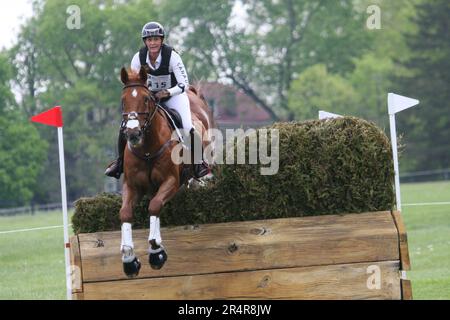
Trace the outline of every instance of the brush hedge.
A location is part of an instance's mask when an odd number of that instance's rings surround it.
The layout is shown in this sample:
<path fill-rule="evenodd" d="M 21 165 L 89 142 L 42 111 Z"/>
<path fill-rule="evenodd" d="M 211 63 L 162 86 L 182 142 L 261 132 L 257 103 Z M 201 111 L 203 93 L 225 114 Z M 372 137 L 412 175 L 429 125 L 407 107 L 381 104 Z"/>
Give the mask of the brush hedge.
<path fill-rule="evenodd" d="M 161 225 L 179 225 L 306 216 L 391 210 L 395 200 L 393 185 L 394 175 L 390 143 L 385 134 L 372 123 L 352 117 L 334 119 L 283 123 L 276 123 L 266 129 L 279 129 L 279 169 L 276 175 L 260 175 L 260 167 L 267 168 L 269 165 L 233 164 L 217 165 L 214 170 L 215 178 L 207 187 L 198 189 L 182 189 L 164 208 L 161 213 Z M 104 193 L 92 198 L 82 198 L 76 201 L 74 214 L 72 221 L 75 233 L 120 230 L 119 210 L 121 205 L 121 196 Z M 149 222 L 147 211 L 148 197 L 144 199 L 135 209 L 134 228 L 148 228 Z"/>

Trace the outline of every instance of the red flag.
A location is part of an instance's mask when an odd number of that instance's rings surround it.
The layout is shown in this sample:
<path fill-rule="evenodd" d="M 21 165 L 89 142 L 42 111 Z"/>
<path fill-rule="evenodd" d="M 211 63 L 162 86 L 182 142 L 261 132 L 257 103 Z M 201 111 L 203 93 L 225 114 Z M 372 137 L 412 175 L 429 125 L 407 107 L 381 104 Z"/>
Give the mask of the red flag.
<path fill-rule="evenodd" d="M 34 122 L 40 123 L 52 126 L 61 127 L 63 126 L 63 121 L 61 107 L 59 106 L 55 106 L 55 107 L 51 109 L 34 116 L 31 117 L 31 121 Z"/>

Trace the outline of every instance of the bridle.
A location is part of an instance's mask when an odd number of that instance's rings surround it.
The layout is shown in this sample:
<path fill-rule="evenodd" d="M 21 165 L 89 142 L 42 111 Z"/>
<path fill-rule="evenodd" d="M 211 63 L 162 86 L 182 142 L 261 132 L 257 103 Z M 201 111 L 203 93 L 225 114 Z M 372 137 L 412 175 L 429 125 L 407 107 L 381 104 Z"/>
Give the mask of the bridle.
<path fill-rule="evenodd" d="M 148 93 L 145 99 L 146 110 L 149 111 L 142 112 L 138 112 L 134 111 L 130 112 L 123 112 L 124 108 L 124 103 L 122 99 L 121 110 L 122 108 L 122 128 L 129 119 L 129 118 L 133 116 L 137 118 L 137 116 L 142 115 L 146 115 L 145 121 L 142 127 L 142 132 L 145 133 L 148 128 L 151 124 L 151 122 L 154 117 L 156 113 L 158 108 L 156 99 L 150 91 L 146 85 L 139 83 L 132 83 L 124 86 L 123 89 L 124 90 L 131 87 L 141 87 L 145 88 Z M 156 104 L 151 114 L 148 106 L 149 98 Z M 127 118 L 125 121 L 125 117 Z"/>
<path fill-rule="evenodd" d="M 138 112 L 134 111 L 130 112 L 123 112 L 124 106 L 123 99 L 122 102 L 122 118 L 123 118 L 121 127 L 124 128 L 128 120 L 131 120 L 131 118 L 137 118 L 138 115 L 146 115 L 145 123 L 142 127 L 141 131 L 144 135 L 149 126 L 150 127 L 152 119 L 153 119 L 159 107 L 160 107 L 157 100 L 153 95 L 146 85 L 139 83 L 132 83 L 124 86 L 123 89 L 124 90 L 131 87 L 141 87 L 145 88 L 148 93 L 145 99 L 146 109 L 148 111 L 142 112 Z M 156 153 L 152 155 L 148 153 L 142 155 L 128 144 L 127 145 L 129 150 L 138 158 L 142 160 L 147 162 L 151 167 L 153 164 L 153 162 L 157 160 L 169 146 L 173 141 L 171 138 L 162 145 Z M 148 105 L 149 98 L 155 103 L 154 109 L 151 114 Z M 128 118 L 125 120 L 124 118 Z"/>

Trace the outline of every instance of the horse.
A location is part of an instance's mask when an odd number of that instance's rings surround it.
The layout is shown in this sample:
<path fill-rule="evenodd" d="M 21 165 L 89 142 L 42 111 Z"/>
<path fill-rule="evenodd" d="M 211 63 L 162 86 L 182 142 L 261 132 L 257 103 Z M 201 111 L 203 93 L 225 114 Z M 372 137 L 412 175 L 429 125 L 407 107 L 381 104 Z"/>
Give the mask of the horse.
<path fill-rule="evenodd" d="M 192 176 L 187 164 L 174 162 L 171 156 L 177 146 L 181 153 L 187 150 L 180 148 L 180 141 L 173 138 L 173 129 L 170 125 L 167 113 L 158 105 L 158 101 L 147 86 L 147 73 L 142 66 L 138 73 L 131 70 L 121 69 L 121 80 L 123 84 L 122 97 L 122 124 L 127 142 L 124 154 L 124 175 L 122 187 L 122 205 L 120 211 L 120 215 L 122 234 L 121 248 L 124 273 L 131 278 L 137 276 L 141 267 L 139 259 L 135 256 L 132 235 L 133 208 L 146 194 L 151 199 L 148 206 L 148 212 L 150 216 L 149 247 L 149 262 L 152 269 L 161 269 L 167 259 L 167 254 L 163 245 L 160 230 L 160 212 L 163 207 L 180 189 Z M 207 133 L 216 126 L 205 98 L 193 87 L 189 86 L 187 93 L 189 99 L 193 124 L 202 137 L 202 143 L 204 147 L 211 143 Z"/>

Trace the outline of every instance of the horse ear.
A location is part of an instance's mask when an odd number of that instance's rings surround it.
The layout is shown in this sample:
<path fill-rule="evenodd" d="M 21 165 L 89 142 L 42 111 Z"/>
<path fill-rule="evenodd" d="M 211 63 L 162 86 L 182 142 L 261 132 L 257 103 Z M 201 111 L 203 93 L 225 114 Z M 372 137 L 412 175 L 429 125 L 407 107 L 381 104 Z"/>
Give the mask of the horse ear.
<path fill-rule="evenodd" d="M 141 66 L 140 68 L 139 75 L 141 80 L 145 83 L 146 83 L 147 79 L 147 74 L 146 70 L 144 66 Z"/>
<path fill-rule="evenodd" d="M 122 67 L 121 72 L 121 80 L 123 84 L 124 84 L 128 83 L 129 79 L 127 70 L 124 68 L 126 67 Z"/>

